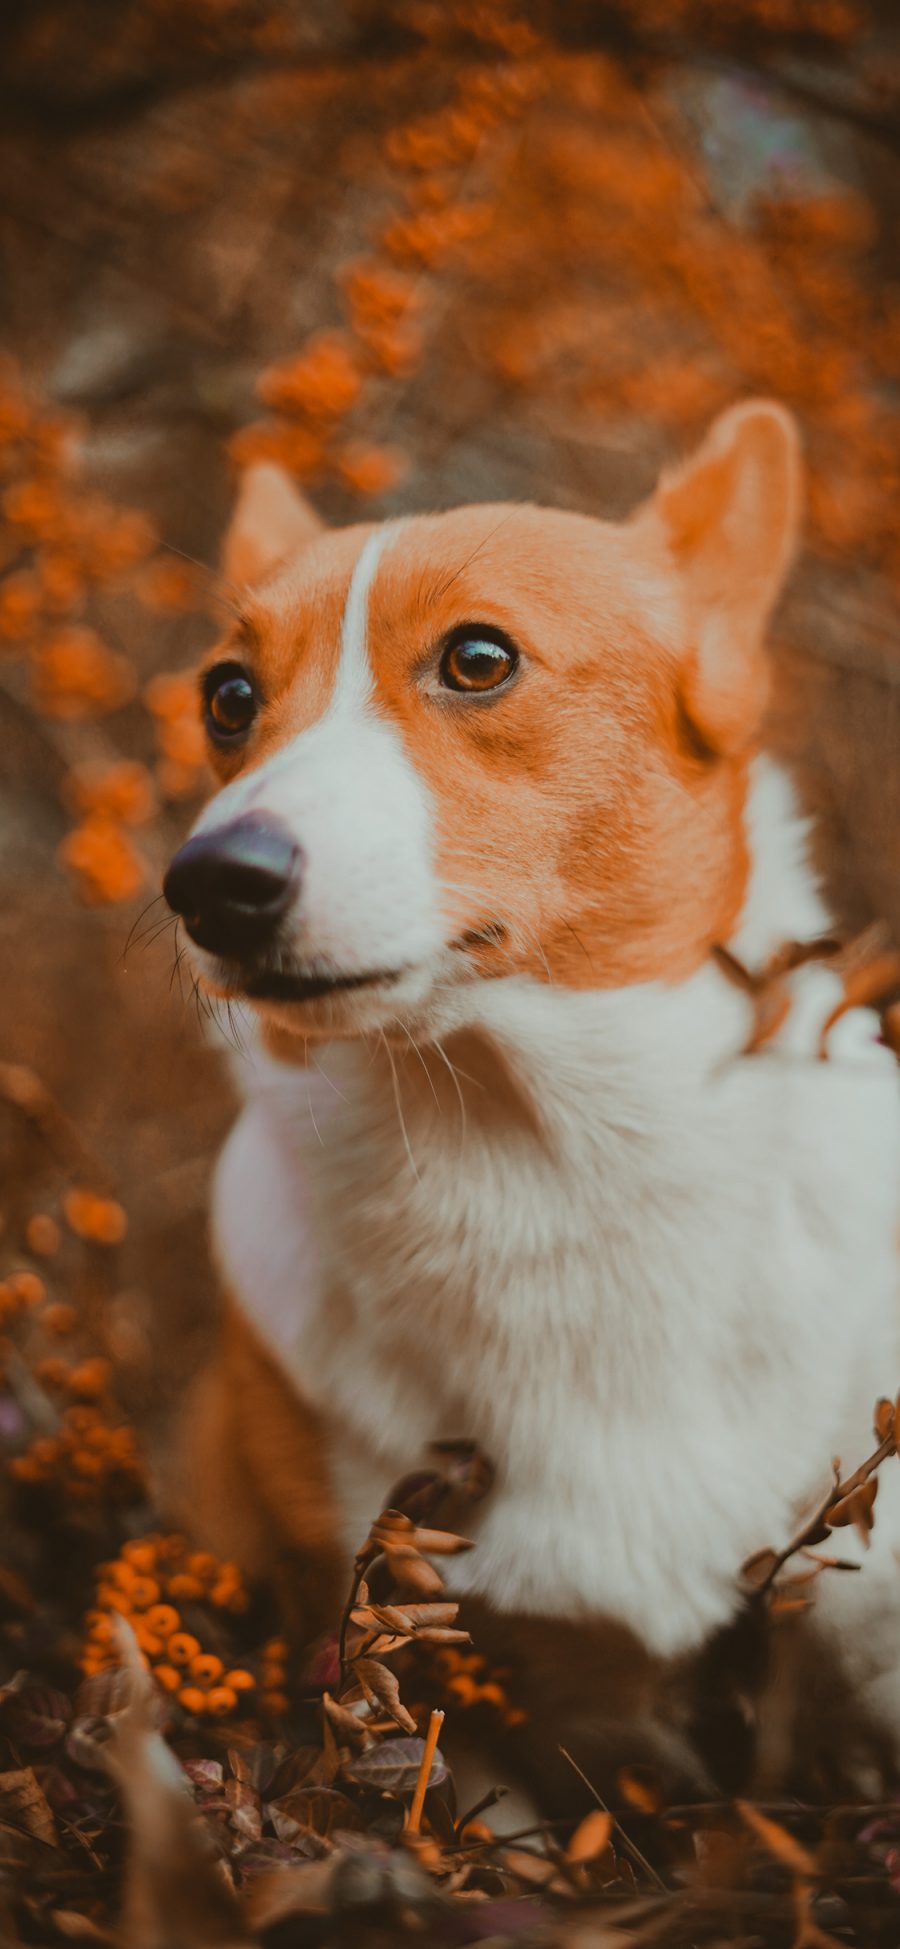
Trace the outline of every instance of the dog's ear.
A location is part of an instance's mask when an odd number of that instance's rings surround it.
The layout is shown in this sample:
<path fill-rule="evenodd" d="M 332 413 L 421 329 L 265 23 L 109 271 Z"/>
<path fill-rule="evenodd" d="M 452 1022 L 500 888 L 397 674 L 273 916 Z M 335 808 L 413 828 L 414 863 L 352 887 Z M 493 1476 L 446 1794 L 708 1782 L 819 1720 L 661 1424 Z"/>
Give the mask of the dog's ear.
<path fill-rule="evenodd" d="M 794 552 L 800 512 L 801 468 L 798 432 L 791 414 L 775 402 L 752 399 L 726 411 L 716 420 L 701 447 L 684 465 L 664 475 L 654 495 L 634 518 L 664 549 L 682 584 L 690 643 L 682 671 L 682 701 L 690 721 L 712 750 L 736 753 L 752 739 L 765 707 L 769 679 L 762 637 Z"/>
<path fill-rule="evenodd" d="M 297 490 L 285 470 L 274 463 L 260 462 L 247 467 L 242 478 L 236 504 L 223 546 L 222 567 L 230 582 L 253 586 L 282 560 L 302 551 L 322 532 L 324 525 L 311 506 Z"/>

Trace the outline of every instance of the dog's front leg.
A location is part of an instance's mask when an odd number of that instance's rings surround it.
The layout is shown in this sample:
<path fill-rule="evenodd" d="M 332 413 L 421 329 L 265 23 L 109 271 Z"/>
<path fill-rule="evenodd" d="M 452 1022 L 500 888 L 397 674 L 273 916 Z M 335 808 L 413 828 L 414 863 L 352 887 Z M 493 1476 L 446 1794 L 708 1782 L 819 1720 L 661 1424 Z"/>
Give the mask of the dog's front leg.
<path fill-rule="evenodd" d="M 315 1411 L 290 1384 L 235 1301 L 226 1300 L 218 1349 L 209 1367 L 198 1378 L 182 1415 L 182 1433 L 173 1464 L 165 1468 L 164 1504 L 190 1535 L 223 1558 L 235 1561 L 250 1578 L 275 1588 L 289 1636 L 297 1644 L 307 1644 L 337 1621 L 349 1571 L 340 1543 L 322 1430 Z"/>

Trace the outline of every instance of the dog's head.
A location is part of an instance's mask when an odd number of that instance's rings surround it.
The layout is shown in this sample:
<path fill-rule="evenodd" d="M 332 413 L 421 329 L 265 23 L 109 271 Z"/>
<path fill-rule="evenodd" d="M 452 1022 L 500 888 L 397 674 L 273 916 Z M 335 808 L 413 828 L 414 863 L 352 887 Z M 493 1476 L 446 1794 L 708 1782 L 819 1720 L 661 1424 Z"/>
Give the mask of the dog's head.
<path fill-rule="evenodd" d="M 683 977 L 734 927 L 748 872 L 742 815 L 747 763 L 766 698 L 763 631 L 794 548 L 799 464 L 794 423 L 778 405 L 750 401 L 723 414 L 698 452 L 622 525 L 527 505 L 489 505 L 328 532 L 278 469 L 259 465 L 246 475 L 226 547 L 226 574 L 245 590 L 234 624 L 206 662 L 201 681 L 210 755 L 221 784 L 167 873 L 166 895 L 190 933 L 202 977 L 215 992 L 247 998 L 267 1017 L 303 1036 L 360 1034 L 407 1018 L 427 1021 L 429 1001 L 445 990 L 515 972 L 581 989 Z"/>

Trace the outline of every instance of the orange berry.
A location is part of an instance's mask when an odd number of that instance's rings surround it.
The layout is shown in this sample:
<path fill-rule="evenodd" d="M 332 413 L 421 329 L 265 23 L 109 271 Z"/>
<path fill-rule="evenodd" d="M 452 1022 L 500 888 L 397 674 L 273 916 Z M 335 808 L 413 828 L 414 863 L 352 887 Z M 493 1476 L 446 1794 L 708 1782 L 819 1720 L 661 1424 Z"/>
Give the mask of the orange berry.
<path fill-rule="evenodd" d="M 268 1691 L 263 1694 L 262 1702 L 268 1712 L 274 1715 L 284 1714 L 289 1708 L 290 1702 L 286 1694 L 280 1691 Z"/>
<path fill-rule="evenodd" d="M 224 1668 L 222 1660 L 213 1654 L 200 1653 L 191 1660 L 188 1668 L 189 1674 L 198 1684 L 207 1685 L 212 1685 L 222 1676 Z"/>
<path fill-rule="evenodd" d="M 145 1611 L 151 1606 L 155 1606 L 158 1602 L 160 1595 L 160 1588 L 158 1582 L 152 1578 L 138 1575 L 134 1577 L 131 1590 L 133 1604 L 138 1610 Z"/>
<path fill-rule="evenodd" d="M 67 625 L 45 641 L 31 663 L 38 708 L 52 716 L 65 719 L 80 719 L 116 709 L 130 697 L 134 688 L 134 671 L 126 658 L 110 651 L 92 629 Z M 13 578 L 8 578 L 4 593 L 8 602 L 9 585 Z"/>
<path fill-rule="evenodd" d="M 249 1691 L 255 1689 L 256 1681 L 253 1675 L 244 1668 L 235 1668 L 225 1673 L 224 1683 L 236 1693 Z"/>
<path fill-rule="evenodd" d="M 218 1559 L 210 1552 L 193 1552 L 187 1557 L 186 1568 L 191 1575 L 200 1579 L 211 1579 L 218 1573 L 219 1569 Z"/>
<path fill-rule="evenodd" d="M 141 1651 L 145 1653 L 151 1660 L 160 1657 L 163 1651 L 163 1640 L 147 1629 L 139 1617 L 132 1622 L 136 1640 Z"/>
<path fill-rule="evenodd" d="M 98 1426 L 98 1417 L 95 1410 L 86 1406 L 74 1406 L 67 1410 L 65 1417 L 66 1432 L 75 1435 L 84 1435 L 88 1429 Z"/>
<path fill-rule="evenodd" d="M 370 447 L 365 442 L 350 442 L 336 454 L 337 471 L 344 484 L 361 495 L 378 495 L 385 492 L 398 481 L 404 471 L 405 456 L 399 449 Z"/>
<path fill-rule="evenodd" d="M 223 1716 L 235 1708 L 237 1701 L 237 1695 L 233 1689 L 227 1685 L 223 1684 L 212 1688 L 207 1695 L 208 1710 L 216 1716 Z"/>
<path fill-rule="evenodd" d="M 246 1601 L 239 1575 L 234 1573 L 221 1575 L 213 1586 L 209 1594 L 211 1602 L 217 1607 L 229 1609 L 246 1608 Z"/>
<path fill-rule="evenodd" d="M 159 1685 L 167 1692 L 177 1692 L 181 1684 L 182 1675 L 174 1666 L 164 1663 L 160 1663 L 153 1666 L 153 1675 Z"/>
<path fill-rule="evenodd" d="M 138 1574 L 131 1563 L 119 1559 L 104 1568 L 114 1584 L 130 1592 L 137 1579 Z"/>
<path fill-rule="evenodd" d="M 190 712 L 196 716 L 198 712 L 198 701 L 195 683 L 191 676 L 180 673 L 161 673 L 149 680 L 142 693 L 142 700 L 151 714 L 159 718 L 168 719 Z"/>
<path fill-rule="evenodd" d="M 29 1250 L 39 1256 L 52 1256 L 58 1251 L 61 1240 L 60 1229 L 55 1220 L 47 1214 L 39 1213 L 32 1216 L 28 1221 L 26 1228 L 26 1240 Z"/>
<path fill-rule="evenodd" d="M 34 627 L 40 614 L 42 590 L 37 576 L 27 569 L 6 575 L 0 593 L 0 636 L 15 639 L 26 637 Z"/>
<path fill-rule="evenodd" d="M 487 1702 L 502 1708 L 507 1702 L 505 1693 L 499 1685 L 492 1681 L 478 1687 L 478 1702 Z"/>
<path fill-rule="evenodd" d="M 470 1705 L 475 1702 L 479 1689 L 473 1680 L 465 1674 L 460 1674 L 450 1678 L 447 1682 L 447 1688 L 462 1705 Z"/>
<path fill-rule="evenodd" d="M 180 1600 L 195 1600 L 201 1598 L 204 1593 L 204 1587 L 199 1579 L 181 1572 L 175 1572 L 168 1579 L 168 1591 L 171 1596 Z"/>
<path fill-rule="evenodd" d="M 19 1302 L 27 1306 L 36 1306 L 46 1298 L 46 1287 L 43 1280 L 34 1272 L 23 1270 L 13 1274 L 9 1281 L 12 1292 Z"/>
<path fill-rule="evenodd" d="M 102 1586 L 97 1593 L 98 1602 L 106 1609 L 124 1616 L 130 1616 L 131 1612 L 130 1600 L 125 1592 L 110 1586 Z"/>
<path fill-rule="evenodd" d="M 260 1675 L 263 1686 L 270 1688 L 280 1688 L 284 1683 L 286 1674 L 284 1664 L 267 1661 L 262 1662 Z"/>
<path fill-rule="evenodd" d="M 157 1554 L 155 1543 L 149 1539 L 141 1539 L 126 1542 L 123 1546 L 121 1553 L 122 1558 L 141 1574 L 151 1573 L 156 1567 Z"/>
<path fill-rule="evenodd" d="M 106 1644 L 112 1639 L 113 1633 L 112 1619 L 101 1611 L 95 1610 L 86 1614 L 85 1623 L 89 1636 L 99 1644 Z"/>
<path fill-rule="evenodd" d="M 176 1632 L 168 1640 L 167 1649 L 169 1660 L 174 1664 L 181 1666 L 188 1666 L 193 1658 L 198 1655 L 201 1649 L 199 1641 L 191 1634 L 184 1632 Z"/>
<path fill-rule="evenodd" d="M 62 1337 L 72 1332 L 77 1324 L 78 1315 L 74 1306 L 61 1302 L 55 1302 L 47 1307 L 41 1318 L 41 1324 L 45 1330 L 58 1337 Z"/>
<path fill-rule="evenodd" d="M 65 1360 L 59 1357 L 47 1357 L 36 1364 L 34 1371 L 37 1379 L 44 1386 L 63 1388 L 67 1387 L 69 1376 L 69 1365 Z"/>
<path fill-rule="evenodd" d="M 103 1423 L 98 1422 L 86 1430 L 83 1440 L 85 1446 L 102 1452 L 108 1456 L 112 1453 L 115 1439 L 115 1432 Z M 138 1574 L 130 1564 L 132 1575 Z"/>
<path fill-rule="evenodd" d="M 182 561 L 171 561 L 157 558 L 148 564 L 137 577 L 136 588 L 139 599 L 148 607 L 155 610 L 191 610 L 201 606 L 204 583 L 203 571 L 198 571 L 193 564 Z"/>
<path fill-rule="evenodd" d="M 181 1623 L 180 1614 L 173 1605 L 162 1603 L 155 1603 L 147 1610 L 145 1620 L 147 1628 L 167 1639 L 179 1629 Z"/>
<path fill-rule="evenodd" d="M 100 1243 L 111 1244 L 120 1242 L 127 1229 L 127 1217 L 121 1206 L 114 1200 L 103 1197 L 83 1187 L 74 1187 L 65 1194 L 63 1202 L 64 1213 L 71 1230 L 79 1236 Z M 113 847 L 127 844 L 108 821 L 96 820 L 96 835 L 98 843 L 108 837 Z M 72 855 L 70 862 L 81 870 L 88 871 L 88 860 Z M 109 828 L 109 832 L 99 830 L 101 825 Z M 101 857 L 98 853 L 98 871 Z"/>
<path fill-rule="evenodd" d="M 178 1691 L 178 1700 L 185 1710 L 198 1716 L 207 1710 L 207 1694 L 196 1687 L 185 1687 Z"/>
<path fill-rule="evenodd" d="M 127 1231 L 127 1216 L 121 1205 L 113 1199 L 100 1199 L 95 1213 L 92 1237 L 98 1244 L 113 1245 L 121 1242 Z M 124 898 L 139 885 L 143 875 L 142 868 L 135 878 L 129 857 L 128 866 L 128 892 L 120 888 L 119 897 Z"/>
<path fill-rule="evenodd" d="M 290 1648 L 287 1639 L 280 1637 L 274 1637 L 267 1640 L 263 1648 L 264 1656 L 275 1661 L 284 1661 L 289 1657 Z"/>
<path fill-rule="evenodd" d="M 129 826 L 141 824 L 151 817 L 155 808 L 152 780 L 147 768 L 136 761 L 123 760 L 111 765 L 83 764 L 68 773 L 63 785 L 63 796 L 70 808 L 80 815 L 98 814 Z"/>
<path fill-rule="evenodd" d="M 108 1388 L 111 1376 L 111 1370 L 108 1362 L 100 1356 L 85 1360 L 70 1370 L 68 1384 L 71 1393 L 82 1400 L 89 1401 L 99 1399 Z"/>

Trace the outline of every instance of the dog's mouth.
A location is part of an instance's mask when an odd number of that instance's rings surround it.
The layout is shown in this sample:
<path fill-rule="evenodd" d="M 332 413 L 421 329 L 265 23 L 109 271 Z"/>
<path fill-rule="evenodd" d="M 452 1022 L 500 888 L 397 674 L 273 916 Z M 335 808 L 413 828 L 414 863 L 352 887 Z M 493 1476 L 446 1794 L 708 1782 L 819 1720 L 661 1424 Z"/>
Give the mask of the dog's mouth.
<path fill-rule="evenodd" d="M 303 1003 L 323 999 L 335 994 L 394 984 L 400 980 L 404 969 L 379 969 L 350 974 L 288 970 L 264 971 L 245 977 L 241 984 L 241 992 L 248 1000 Z"/>

